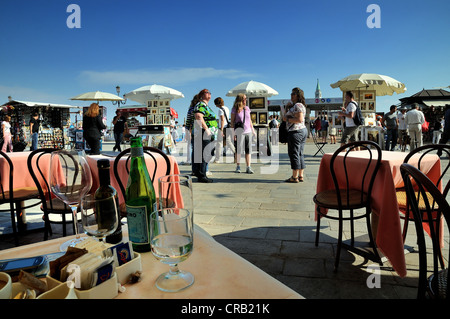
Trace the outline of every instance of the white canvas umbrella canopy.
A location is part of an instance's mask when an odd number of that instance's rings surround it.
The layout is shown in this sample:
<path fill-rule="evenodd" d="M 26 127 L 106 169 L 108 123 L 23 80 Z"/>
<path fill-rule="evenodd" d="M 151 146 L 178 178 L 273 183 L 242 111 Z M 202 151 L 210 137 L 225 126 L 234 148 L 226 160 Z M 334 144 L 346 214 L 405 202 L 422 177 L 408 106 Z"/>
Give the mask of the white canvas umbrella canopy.
<path fill-rule="evenodd" d="M 348 76 L 342 79 L 337 82 L 330 85 L 333 88 L 340 88 L 342 92 L 361 89 L 368 90 L 375 90 L 377 96 L 383 96 L 388 95 L 392 96 L 394 92 L 395 93 L 399 94 L 403 93 L 407 90 L 404 84 L 388 76 L 384 75 L 364 73 L 362 74 L 356 74 Z"/>
<path fill-rule="evenodd" d="M 141 87 L 130 92 L 124 95 L 125 98 L 135 101 L 144 105 L 150 100 L 168 100 L 166 99 L 172 100 L 180 98 L 184 98 L 184 95 L 180 92 L 172 88 L 166 87 L 161 85 L 153 84 L 154 85 L 149 85 Z"/>
<path fill-rule="evenodd" d="M 236 96 L 240 93 L 244 93 L 248 96 L 269 97 L 271 96 L 278 95 L 278 92 L 264 83 L 253 81 L 247 81 L 249 82 L 245 82 L 241 83 L 229 91 L 226 95 L 227 96 Z"/>
<path fill-rule="evenodd" d="M 93 101 L 124 101 L 124 99 L 117 95 L 105 92 L 97 91 L 93 92 L 89 92 L 78 95 L 74 97 L 70 98 L 70 100 L 74 100 Z"/>

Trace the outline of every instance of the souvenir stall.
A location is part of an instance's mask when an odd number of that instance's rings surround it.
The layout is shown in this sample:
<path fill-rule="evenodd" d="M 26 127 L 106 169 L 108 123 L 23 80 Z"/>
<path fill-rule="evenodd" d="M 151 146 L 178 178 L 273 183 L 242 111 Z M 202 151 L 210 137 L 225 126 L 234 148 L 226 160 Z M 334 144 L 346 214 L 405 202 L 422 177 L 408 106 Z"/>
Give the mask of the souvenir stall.
<path fill-rule="evenodd" d="M 121 112 L 128 113 L 127 121 L 129 129 L 129 134 L 134 136 L 137 135 L 142 137 L 143 146 L 148 146 L 158 148 L 165 151 L 170 155 L 174 149 L 174 145 L 170 129 L 172 110 L 169 100 L 162 100 L 160 101 L 148 101 L 147 106 L 139 105 L 120 107 L 118 108 Z M 126 136 L 123 140 L 127 141 Z"/>
<path fill-rule="evenodd" d="M 34 112 L 38 113 L 40 122 L 38 142 L 38 148 L 46 148 L 50 147 L 59 148 L 70 148 L 69 128 L 70 124 L 70 109 L 79 107 L 68 105 L 10 100 L 1 106 L 0 119 L 2 122 L 5 115 L 11 116 L 11 129 L 14 151 L 22 151 L 31 146 L 31 136 L 29 122 L 31 117 Z"/>
<path fill-rule="evenodd" d="M 271 156 L 271 144 L 269 130 L 269 111 L 267 98 L 278 94 L 278 92 L 265 84 L 254 81 L 250 81 L 241 83 L 229 91 L 225 96 L 236 96 L 240 93 L 246 94 L 248 101 L 248 105 L 250 109 L 252 122 L 257 134 L 256 142 L 257 156 L 263 155 L 264 156 Z"/>
<path fill-rule="evenodd" d="M 376 126 L 376 96 L 392 95 L 395 93 L 400 94 L 406 92 L 406 86 L 402 83 L 390 77 L 385 75 L 365 73 L 350 75 L 330 85 L 333 88 L 339 88 L 343 93 L 343 97 L 345 102 L 345 92 L 350 91 L 352 92 L 361 109 L 365 122 L 360 131 L 360 139 L 369 140 L 377 141 L 381 148 L 384 148 L 384 132 L 381 128 Z"/>
<path fill-rule="evenodd" d="M 172 118 L 177 118 L 178 114 L 170 106 L 172 100 L 185 97 L 182 93 L 174 89 L 159 85 L 155 84 L 147 86 L 143 86 L 124 95 L 125 98 L 141 103 L 140 110 L 136 111 L 136 115 L 142 116 L 145 124 L 130 128 L 130 134 L 135 135 L 133 132 L 142 137 L 144 145 L 158 148 L 170 154 L 174 151 L 175 144 L 172 137 L 171 130 L 171 122 Z M 120 107 L 121 110 L 128 111 L 131 116 L 134 110 L 130 110 L 130 107 Z"/>

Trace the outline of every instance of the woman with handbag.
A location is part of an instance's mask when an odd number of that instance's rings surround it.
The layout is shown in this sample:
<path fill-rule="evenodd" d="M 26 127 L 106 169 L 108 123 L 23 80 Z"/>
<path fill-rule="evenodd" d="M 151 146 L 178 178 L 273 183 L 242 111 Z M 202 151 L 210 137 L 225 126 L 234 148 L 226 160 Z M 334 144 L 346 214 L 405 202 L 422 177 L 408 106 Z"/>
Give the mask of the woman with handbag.
<path fill-rule="evenodd" d="M 306 105 L 305 103 L 304 92 L 299 88 L 297 87 L 292 89 L 291 100 L 286 106 L 285 113 L 282 119 L 287 122 L 288 134 L 288 153 L 290 160 L 292 172 L 292 176 L 284 182 L 294 183 L 303 182 L 303 175 L 305 167 L 304 154 L 304 147 L 308 133 L 305 124 Z"/>
<path fill-rule="evenodd" d="M 234 131 L 234 136 L 236 153 L 236 161 L 237 165 L 235 173 L 241 173 L 240 166 L 241 155 L 242 149 L 242 145 L 244 142 L 245 158 L 246 164 L 247 166 L 246 173 L 253 174 L 254 172 L 251 167 L 251 142 L 252 136 L 257 136 L 251 120 L 250 115 L 250 109 L 246 104 L 247 98 L 245 94 L 239 93 L 236 97 L 232 110 L 231 115 L 231 126 Z"/>

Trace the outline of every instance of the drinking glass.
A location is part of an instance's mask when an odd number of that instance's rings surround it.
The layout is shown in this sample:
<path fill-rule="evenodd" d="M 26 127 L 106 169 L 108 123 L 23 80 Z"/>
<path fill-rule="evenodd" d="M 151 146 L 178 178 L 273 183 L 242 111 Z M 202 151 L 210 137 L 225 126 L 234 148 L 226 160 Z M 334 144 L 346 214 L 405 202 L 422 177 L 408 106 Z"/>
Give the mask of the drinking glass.
<path fill-rule="evenodd" d="M 81 211 L 82 223 L 84 231 L 87 235 L 95 237 L 101 242 L 105 242 L 105 237 L 113 233 L 118 225 L 117 198 L 113 195 L 109 195 L 104 198 L 96 199 L 91 193 L 82 198 L 81 205 Z"/>
<path fill-rule="evenodd" d="M 78 231 L 78 226 L 77 211 L 82 197 L 89 192 L 92 186 L 92 177 L 84 150 L 59 150 L 51 153 L 50 166 L 50 185 L 52 193 L 59 199 L 69 206 L 72 211 L 76 238 L 62 244 L 60 248 L 63 252 L 69 246 L 74 246 L 82 240 Z"/>
<path fill-rule="evenodd" d="M 194 277 L 191 273 L 184 271 L 178 270 L 178 264 L 188 258 L 193 249 L 193 225 L 190 212 L 182 208 L 168 208 L 155 211 L 150 215 L 150 235 L 151 249 L 154 256 L 160 261 L 170 266 L 169 272 L 164 273 L 159 276 L 156 281 L 156 287 L 161 290 L 167 292 L 176 292 L 186 288 L 192 285 L 194 281 Z"/>
<path fill-rule="evenodd" d="M 178 174 L 169 175 L 163 176 L 158 179 L 158 189 L 159 194 L 158 205 L 158 209 L 171 208 L 183 208 L 188 210 L 191 214 L 191 218 L 193 219 L 194 211 L 193 195 L 192 184 L 192 177 L 189 175 Z"/>

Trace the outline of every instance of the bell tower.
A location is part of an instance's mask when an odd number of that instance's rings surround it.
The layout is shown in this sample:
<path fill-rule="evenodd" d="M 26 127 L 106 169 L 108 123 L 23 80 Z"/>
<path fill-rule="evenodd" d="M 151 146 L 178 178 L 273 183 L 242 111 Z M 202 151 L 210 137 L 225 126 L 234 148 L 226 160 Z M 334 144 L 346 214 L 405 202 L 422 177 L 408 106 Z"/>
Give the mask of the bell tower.
<path fill-rule="evenodd" d="M 322 94 L 320 88 L 319 79 L 317 79 L 317 82 L 315 94 L 315 98 L 318 99 L 322 98 Z"/>

